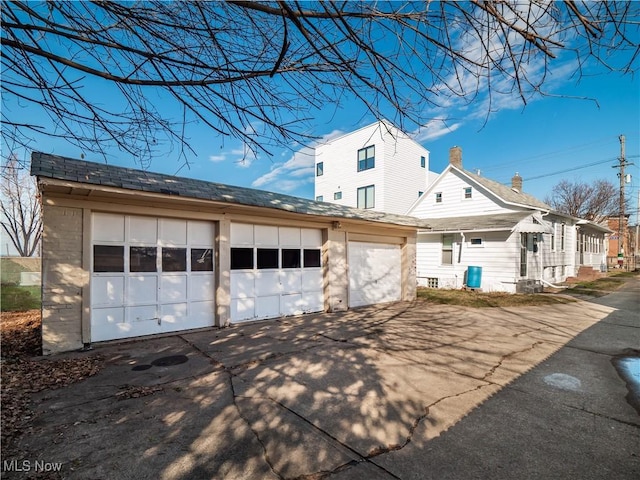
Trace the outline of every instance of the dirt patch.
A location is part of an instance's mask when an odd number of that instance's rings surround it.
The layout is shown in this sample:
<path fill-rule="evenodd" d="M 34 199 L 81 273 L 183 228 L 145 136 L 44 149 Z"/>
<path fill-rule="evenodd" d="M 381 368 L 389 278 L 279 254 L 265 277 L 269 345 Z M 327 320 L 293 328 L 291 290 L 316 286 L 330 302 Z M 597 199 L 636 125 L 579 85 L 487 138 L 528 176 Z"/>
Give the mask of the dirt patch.
<path fill-rule="evenodd" d="M 57 358 L 53 359 L 38 357 L 41 352 L 41 315 L 38 309 L 24 312 L 2 312 L 0 324 L 1 360 L 1 402 L 2 414 L 0 427 L 2 431 L 2 449 L 5 454 L 12 449 L 12 444 L 19 435 L 30 430 L 34 414 L 31 407 L 30 394 L 48 389 L 61 388 L 96 374 L 100 370 L 102 361 L 98 356 L 84 356 L 76 358 Z"/>

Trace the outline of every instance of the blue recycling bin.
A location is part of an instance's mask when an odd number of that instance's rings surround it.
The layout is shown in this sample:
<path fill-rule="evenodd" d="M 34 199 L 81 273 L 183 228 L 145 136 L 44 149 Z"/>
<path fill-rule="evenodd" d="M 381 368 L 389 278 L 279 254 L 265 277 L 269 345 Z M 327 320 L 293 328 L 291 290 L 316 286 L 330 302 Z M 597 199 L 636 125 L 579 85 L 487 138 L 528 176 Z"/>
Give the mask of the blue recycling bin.
<path fill-rule="evenodd" d="M 467 272 L 467 288 L 481 288 L 482 267 L 478 266 L 469 266 Z"/>

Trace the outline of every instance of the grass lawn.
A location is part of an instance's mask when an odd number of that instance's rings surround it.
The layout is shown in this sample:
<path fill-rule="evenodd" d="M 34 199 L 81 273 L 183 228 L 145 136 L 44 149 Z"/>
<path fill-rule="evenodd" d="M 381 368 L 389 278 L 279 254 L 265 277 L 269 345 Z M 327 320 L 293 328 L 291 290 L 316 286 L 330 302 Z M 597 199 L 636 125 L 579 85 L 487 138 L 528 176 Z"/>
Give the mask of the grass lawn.
<path fill-rule="evenodd" d="M 568 293 L 572 293 L 596 296 L 601 296 L 616 290 L 624 284 L 628 278 L 636 276 L 640 274 L 640 271 L 635 271 L 631 272 L 626 272 L 612 273 L 607 276 L 595 280 L 576 283 Z"/>
<path fill-rule="evenodd" d="M 514 294 L 498 292 L 492 292 L 488 293 L 482 292 L 462 290 L 434 289 L 418 288 L 417 296 L 430 302 L 441 304 L 448 304 L 479 308 L 484 307 L 502 307 L 521 306 L 544 305 L 554 305 L 573 302 L 574 300 L 566 297 L 548 294 Z"/>
<path fill-rule="evenodd" d="M 19 286 L 4 284 L 0 288 L 0 307 L 1 311 L 9 312 L 18 311 L 24 311 L 41 308 L 41 286 Z"/>

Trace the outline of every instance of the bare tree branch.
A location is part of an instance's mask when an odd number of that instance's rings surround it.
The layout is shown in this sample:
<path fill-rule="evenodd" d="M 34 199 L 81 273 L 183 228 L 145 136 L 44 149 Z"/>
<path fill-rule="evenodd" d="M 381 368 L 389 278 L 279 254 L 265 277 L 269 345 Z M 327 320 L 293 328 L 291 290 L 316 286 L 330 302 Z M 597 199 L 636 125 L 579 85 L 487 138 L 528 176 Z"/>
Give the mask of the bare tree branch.
<path fill-rule="evenodd" d="M 429 109 L 445 108 L 452 97 L 471 102 L 486 92 L 489 114 L 498 95 L 517 95 L 525 105 L 532 95 L 545 94 L 546 73 L 552 63 L 566 60 L 568 52 L 576 57 L 578 78 L 587 64 L 596 63 L 628 74 L 638 67 L 640 3 L 623 1 L 593 2 L 446 1 L 434 2 L 301 2 L 294 0 L 206 2 L 168 2 L 159 0 L 120 2 L 98 0 L 93 2 L 46 2 L 4 1 L 2 11 L 2 136 L 5 145 L 29 146 L 37 134 L 67 139 L 85 151 L 103 154 L 115 146 L 144 164 L 171 145 L 185 162 L 190 152 L 188 133 L 190 124 L 202 123 L 215 135 L 237 137 L 251 153 L 268 152 L 272 146 L 292 146 L 312 140 L 307 122 L 319 108 L 338 107 L 342 98 L 355 97 L 375 118 L 389 118 L 408 131 L 427 123 L 433 115 Z M 39 120 L 22 118 L 23 107 L 37 107 Z M 611 50 L 618 53 L 619 64 L 612 64 Z"/>

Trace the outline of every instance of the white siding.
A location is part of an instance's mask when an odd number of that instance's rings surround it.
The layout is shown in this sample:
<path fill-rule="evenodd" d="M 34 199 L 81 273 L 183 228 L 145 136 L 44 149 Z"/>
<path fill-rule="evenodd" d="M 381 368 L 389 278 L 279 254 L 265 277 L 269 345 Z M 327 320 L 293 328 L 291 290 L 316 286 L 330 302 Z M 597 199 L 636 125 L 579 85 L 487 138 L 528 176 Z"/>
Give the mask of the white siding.
<path fill-rule="evenodd" d="M 441 218 L 492 214 L 493 213 L 505 213 L 514 211 L 496 203 L 495 197 L 480 187 L 472 185 L 452 169 L 437 181 L 427 193 L 425 199 L 417 205 L 410 214 L 419 218 Z M 472 187 L 472 198 L 468 199 L 463 196 L 465 187 Z M 436 203 L 436 193 L 442 193 L 442 199 L 441 203 Z"/>
<path fill-rule="evenodd" d="M 322 196 L 325 202 L 357 207 L 357 189 L 366 186 L 375 185 L 375 210 L 403 215 L 418 197 L 418 191 L 426 191 L 429 159 L 429 151 L 395 128 L 390 133 L 385 127 L 376 123 L 333 140 L 316 148 L 315 155 L 315 163 L 323 162 L 323 176 L 315 176 L 315 197 Z M 375 145 L 375 168 L 358 172 L 358 150 L 371 145 Z M 420 166 L 420 156 L 425 156 L 425 169 Z M 335 192 L 342 192 L 342 199 L 334 199 Z"/>
<path fill-rule="evenodd" d="M 475 234 L 465 234 L 464 242 L 460 234 L 454 235 L 453 265 L 441 265 L 442 251 L 441 234 L 423 234 L 418 236 L 417 251 L 417 269 L 418 285 L 427 287 L 429 278 L 438 278 L 438 288 L 461 288 L 464 284 L 466 272 L 469 266 L 477 266 L 482 267 L 481 289 L 485 291 L 502 291 L 514 293 L 519 271 L 519 234 L 512 234 L 508 232 L 486 232 Z M 483 246 L 471 246 L 471 238 L 483 238 Z"/>

